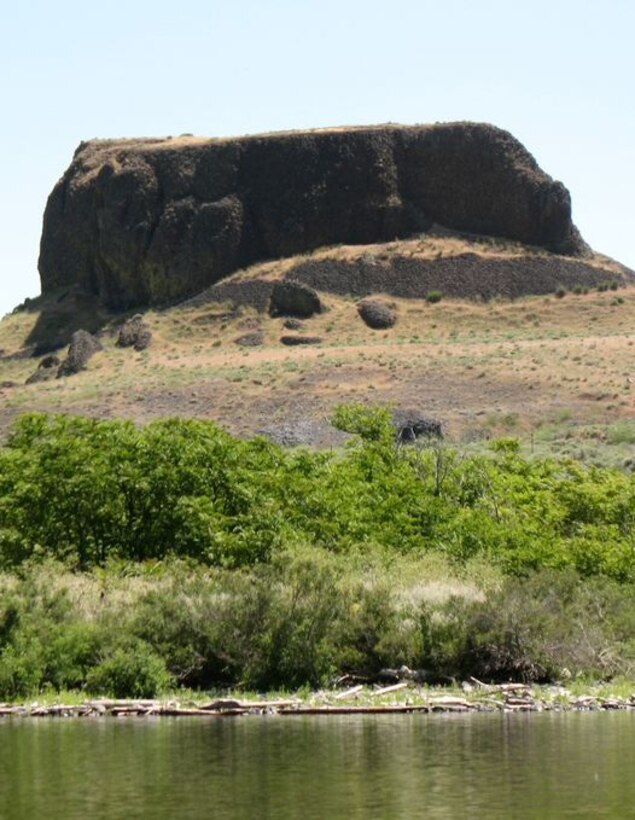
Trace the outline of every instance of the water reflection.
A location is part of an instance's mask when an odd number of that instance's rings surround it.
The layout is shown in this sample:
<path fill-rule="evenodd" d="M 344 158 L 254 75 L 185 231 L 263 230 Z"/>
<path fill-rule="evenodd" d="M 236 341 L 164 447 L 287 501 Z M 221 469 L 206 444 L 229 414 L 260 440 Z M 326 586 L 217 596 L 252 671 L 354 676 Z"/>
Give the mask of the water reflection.
<path fill-rule="evenodd" d="M 292 717 L 201 719 L 6 720 L 0 723 L 0 817 L 5 818 L 273 818 L 500 818 L 635 817 L 635 714 L 607 714 L 527 715 Z"/>

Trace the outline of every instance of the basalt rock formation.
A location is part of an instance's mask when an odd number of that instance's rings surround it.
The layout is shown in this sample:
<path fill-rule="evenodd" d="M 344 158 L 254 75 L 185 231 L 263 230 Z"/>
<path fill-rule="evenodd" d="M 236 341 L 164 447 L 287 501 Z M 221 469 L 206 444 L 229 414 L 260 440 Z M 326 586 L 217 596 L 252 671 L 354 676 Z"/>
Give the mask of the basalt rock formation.
<path fill-rule="evenodd" d="M 394 310 L 390 305 L 383 301 L 374 299 L 366 299 L 357 304 L 357 308 L 359 315 L 368 327 L 378 330 L 383 329 L 388 329 L 394 326 L 397 320 L 397 316 Z"/>
<path fill-rule="evenodd" d="M 572 222 L 568 189 L 543 172 L 525 148 L 507 132 L 486 124 L 455 123 L 426 126 L 387 126 L 332 129 L 224 139 L 179 138 L 124 140 L 96 140 L 80 144 L 69 168 L 51 193 L 45 213 L 39 266 L 44 294 L 69 285 L 98 297 L 102 304 L 113 309 L 173 302 L 197 293 L 237 270 L 260 260 L 284 257 L 335 244 L 372 244 L 425 232 L 433 223 L 457 230 L 507 238 L 569 256 L 583 256 L 588 250 Z"/>
<path fill-rule="evenodd" d="M 57 378 L 73 375 L 78 373 L 85 368 L 89 359 L 96 353 L 103 349 L 101 344 L 97 338 L 85 330 L 80 329 L 72 335 L 66 358 L 61 363 L 57 372 Z"/>
<path fill-rule="evenodd" d="M 269 313 L 273 316 L 283 316 L 299 318 L 308 318 L 323 311 L 324 307 L 317 292 L 305 284 L 290 281 L 276 283 L 273 287 L 269 307 Z"/>
<path fill-rule="evenodd" d="M 132 347 L 139 352 L 147 349 L 150 345 L 152 341 L 152 333 L 148 325 L 140 314 L 136 314 L 125 322 L 120 328 L 116 344 L 119 347 Z"/>

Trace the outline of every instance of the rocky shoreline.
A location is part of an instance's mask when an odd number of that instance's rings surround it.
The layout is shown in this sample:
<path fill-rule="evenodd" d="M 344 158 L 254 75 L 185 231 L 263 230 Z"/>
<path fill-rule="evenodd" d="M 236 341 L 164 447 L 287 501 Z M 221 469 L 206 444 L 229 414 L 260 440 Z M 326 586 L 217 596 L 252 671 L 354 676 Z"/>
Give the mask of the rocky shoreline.
<path fill-rule="evenodd" d="M 175 699 L 89 699 L 76 704 L 43 704 L 36 701 L 29 704 L 0 703 L 0 718 L 71 717 L 79 718 L 128 717 L 232 717 L 248 715 L 276 715 L 280 716 L 421 713 L 472 713 L 476 712 L 503 713 L 534 712 L 635 711 L 635 692 L 628 696 L 589 694 L 577 695 L 562 686 L 530 686 L 524 683 L 486 684 L 474 679 L 462 684 L 462 694 L 439 694 L 442 690 L 428 690 L 405 682 L 386 687 L 369 687 L 360 685 L 339 691 L 321 691 L 313 693 L 307 698 L 268 699 L 256 700 L 225 697 L 201 703 Z"/>

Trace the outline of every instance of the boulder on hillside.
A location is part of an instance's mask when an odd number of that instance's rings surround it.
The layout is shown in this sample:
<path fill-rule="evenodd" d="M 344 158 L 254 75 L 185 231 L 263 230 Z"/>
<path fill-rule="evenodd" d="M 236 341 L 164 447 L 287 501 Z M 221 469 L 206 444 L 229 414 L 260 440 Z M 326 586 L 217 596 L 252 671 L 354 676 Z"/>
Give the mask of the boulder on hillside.
<path fill-rule="evenodd" d="M 431 439 L 443 439 L 443 434 L 442 423 L 436 419 L 411 411 L 395 411 L 393 418 L 396 430 L 396 438 L 399 443 L 414 443 L 418 438 Z"/>
<path fill-rule="evenodd" d="M 272 290 L 269 308 L 270 316 L 282 316 L 300 318 L 308 318 L 323 311 L 324 307 L 317 292 L 308 285 L 292 281 L 277 282 Z"/>
<path fill-rule="evenodd" d="M 142 315 L 136 314 L 125 322 L 120 328 L 116 344 L 119 347 L 132 347 L 137 351 L 143 351 L 151 344 L 152 338 L 152 334 L 149 326 L 143 319 Z"/>
<path fill-rule="evenodd" d="M 383 301 L 375 299 L 366 299 L 358 303 L 357 308 L 360 317 L 369 328 L 378 330 L 392 328 L 395 324 L 397 320 L 397 315 L 393 307 L 387 303 Z"/>
<path fill-rule="evenodd" d="M 32 384 L 50 380 L 55 378 L 57 374 L 57 370 L 60 365 L 60 360 L 56 354 L 50 354 L 41 359 L 35 372 L 26 380 L 25 384 Z"/>
<path fill-rule="evenodd" d="M 59 357 L 55 354 L 50 354 L 43 357 L 39 363 L 38 368 L 41 369 L 49 369 L 57 367 L 61 364 Z"/>
<path fill-rule="evenodd" d="M 284 335 L 280 338 L 280 342 L 284 345 L 288 346 L 311 345 L 319 344 L 323 341 L 321 337 L 313 336 L 289 335 Z"/>
<path fill-rule="evenodd" d="M 96 337 L 84 330 L 81 329 L 73 333 L 66 358 L 60 365 L 57 372 L 57 378 L 68 376 L 78 373 L 85 368 L 90 358 L 97 352 L 103 349 L 101 344 Z"/>

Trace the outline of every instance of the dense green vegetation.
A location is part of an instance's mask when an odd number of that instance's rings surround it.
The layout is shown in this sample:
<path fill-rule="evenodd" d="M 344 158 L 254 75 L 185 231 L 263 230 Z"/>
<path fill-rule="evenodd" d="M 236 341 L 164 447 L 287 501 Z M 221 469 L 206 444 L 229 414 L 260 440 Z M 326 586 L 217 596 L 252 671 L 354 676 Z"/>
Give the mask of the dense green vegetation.
<path fill-rule="evenodd" d="M 431 681 L 472 674 L 491 679 L 549 680 L 564 675 L 609 676 L 632 673 L 635 656 L 634 480 L 621 472 L 569 462 L 524 459 L 513 440 L 497 441 L 487 455 L 463 455 L 436 442 L 398 447 L 387 410 L 348 406 L 338 409 L 334 423 L 353 434 L 348 448 L 339 453 L 285 450 L 263 439 L 241 442 L 207 421 L 159 421 L 142 428 L 126 422 L 31 414 L 19 419 L 0 455 L 0 628 L 0 698 L 17 698 L 47 687 L 146 696 L 176 685 L 198 688 L 235 684 L 259 688 L 317 685 L 344 671 L 371 677 L 383 666 L 423 668 Z"/>
<path fill-rule="evenodd" d="M 320 549 L 308 548 L 280 552 L 273 562 L 248 569 L 230 570 L 175 563 L 146 566 L 140 574 L 123 567 L 75 575 L 50 562 L 23 566 L 17 574 L 0 576 L 0 700 L 23 697 L 47 689 L 76 689 L 119 696 L 152 696 L 172 686 L 199 689 L 240 686 L 257 689 L 322 685 L 343 672 L 372 678 L 381 668 L 405 665 L 425 672 L 425 681 L 439 684 L 473 675 L 481 679 L 542 681 L 582 676 L 600 679 L 632 674 L 635 668 L 635 586 L 597 577 L 583 581 L 572 571 L 542 570 L 526 579 L 489 577 L 489 581 L 454 594 L 438 581 L 428 586 L 426 576 L 443 568 L 402 558 L 388 563 L 383 556 L 339 556 Z"/>
<path fill-rule="evenodd" d="M 0 567 L 8 569 L 36 556 L 54 557 L 79 570 L 104 565 L 111 559 L 138 561 L 170 557 L 193 558 L 212 566 L 239 567 L 270 561 L 284 546 L 310 545 L 341 553 L 371 545 L 406 555 L 437 551 L 460 563 L 478 555 L 496 563 L 509 573 L 520 574 L 539 567 L 572 568 L 584 576 L 603 574 L 622 581 L 635 579 L 635 481 L 618 471 L 547 459 L 530 461 L 520 456 L 514 440 L 495 442 L 490 454 L 464 456 L 440 445 L 397 447 L 388 411 L 345 405 L 336 413 L 335 424 L 355 435 L 345 453 L 288 451 L 264 439 L 244 441 L 232 437 L 211 422 L 175 420 L 155 422 L 141 429 L 130 422 L 32 414 L 20 418 L 0 456 Z"/>

